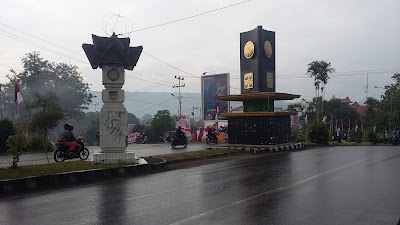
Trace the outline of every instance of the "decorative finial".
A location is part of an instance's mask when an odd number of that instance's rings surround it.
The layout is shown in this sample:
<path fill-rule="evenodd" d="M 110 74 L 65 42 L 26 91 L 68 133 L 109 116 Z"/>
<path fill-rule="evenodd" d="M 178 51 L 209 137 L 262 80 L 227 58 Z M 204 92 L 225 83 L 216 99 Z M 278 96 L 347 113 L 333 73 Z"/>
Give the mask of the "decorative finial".
<path fill-rule="evenodd" d="M 133 31 L 133 24 L 132 20 L 127 17 L 123 16 L 119 14 L 110 13 L 106 15 L 105 15 L 102 20 L 101 25 L 104 32 L 107 36 L 113 36 L 128 37 Z"/>

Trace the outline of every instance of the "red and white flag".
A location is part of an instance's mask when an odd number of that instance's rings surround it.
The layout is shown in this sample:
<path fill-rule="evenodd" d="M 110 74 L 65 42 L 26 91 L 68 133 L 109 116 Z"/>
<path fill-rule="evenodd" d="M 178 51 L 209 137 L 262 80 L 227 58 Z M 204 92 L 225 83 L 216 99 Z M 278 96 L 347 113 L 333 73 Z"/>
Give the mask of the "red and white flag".
<path fill-rule="evenodd" d="M 14 98 L 15 96 L 14 100 L 15 112 L 15 118 L 16 120 L 19 116 L 19 105 L 23 100 L 23 98 L 21 92 L 17 83 L 16 81 L 15 84 L 15 93 Z"/>

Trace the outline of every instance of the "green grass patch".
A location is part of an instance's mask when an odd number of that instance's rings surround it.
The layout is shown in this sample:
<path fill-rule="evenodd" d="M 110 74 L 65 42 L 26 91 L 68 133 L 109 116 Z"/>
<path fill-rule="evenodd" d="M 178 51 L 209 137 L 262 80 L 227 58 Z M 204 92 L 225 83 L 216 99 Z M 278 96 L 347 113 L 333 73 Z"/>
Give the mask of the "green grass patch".
<path fill-rule="evenodd" d="M 93 164 L 87 161 L 67 161 L 65 162 L 36 165 L 20 166 L 15 169 L 7 168 L 0 168 L 0 180 L 22 178 L 22 177 L 37 176 L 46 175 L 69 172 L 77 171 L 94 169 L 111 168 L 119 167 L 128 165 L 130 164 Z M 166 159 L 167 161 L 171 160 L 175 160 L 192 159 L 201 157 L 206 157 L 213 154 L 239 152 L 239 150 L 235 150 L 227 148 L 217 148 L 219 149 L 204 150 L 166 155 L 154 156 Z"/>
<path fill-rule="evenodd" d="M 304 142 L 304 145 L 307 146 L 319 146 L 319 144 L 310 142 Z"/>
<path fill-rule="evenodd" d="M 167 161 L 180 160 L 190 159 L 207 157 L 207 156 L 215 154 L 240 152 L 239 151 L 241 150 L 236 150 L 228 148 L 218 148 L 216 149 L 204 150 L 189 152 L 173 154 L 163 155 L 157 156 L 155 157 L 160 157 L 166 159 Z"/>
<path fill-rule="evenodd" d="M 34 165 L 24 166 L 20 166 L 14 169 L 8 168 L 0 168 L 0 180 L 9 179 L 13 179 L 32 176 L 48 175 L 52 174 L 68 172 L 85 170 L 107 168 L 111 168 L 124 166 L 129 164 L 93 164 L 87 161 L 68 161 L 66 162 L 54 163 L 48 164 Z"/>

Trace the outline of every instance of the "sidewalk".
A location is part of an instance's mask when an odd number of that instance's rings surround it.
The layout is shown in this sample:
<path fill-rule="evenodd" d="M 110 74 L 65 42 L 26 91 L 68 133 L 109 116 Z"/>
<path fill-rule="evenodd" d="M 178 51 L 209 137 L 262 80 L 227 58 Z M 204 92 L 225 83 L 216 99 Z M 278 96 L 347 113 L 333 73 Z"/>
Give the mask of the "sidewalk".
<path fill-rule="evenodd" d="M 176 149 L 172 149 L 169 144 L 133 144 L 129 145 L 127 149 L 135 151 L 137 157 L 146 157 L 150 156 L 170 154 L 186 152 L 204 150 L 208 147 L 215 147 L 215 145 L 207 145 L 203 143 L 189 143 L 188 148 L 180 148 L 179 145 Z M 25 154 L 21 156 L 18 165 L 34 165 L 41 164 L 54 163 L 53 152 L 49 152 L 47 153 L 37 153 Z M 5 156 L 0 156 L 0 167 L 2 168 L 11 166 L 12 162 L 12 155 L 7 155 Z M 87 146 L 90 153 L 88 161 L 93 159 L 93 153 L 100 151 L 100 146 Z"/>

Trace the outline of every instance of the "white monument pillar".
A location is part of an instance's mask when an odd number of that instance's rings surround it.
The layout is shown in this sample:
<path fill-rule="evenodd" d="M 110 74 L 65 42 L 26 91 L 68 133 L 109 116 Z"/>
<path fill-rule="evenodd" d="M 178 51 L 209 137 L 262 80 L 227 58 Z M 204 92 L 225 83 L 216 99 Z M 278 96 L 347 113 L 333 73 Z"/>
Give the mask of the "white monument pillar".
<path fill-rule="evenodd" d="M 103 66 L 102 71 L 102 82 L 105 88 L 102 92 L 103 107 L 101 108 L 100 117 L 100 145 L 102 152 L 98 153 L 94 153 L 94 163 L 104 163 L 108 164 L 115 163 L 138 163 L 137 159 L 133 151 L 126 151 L 126 140 L 128 133 L 128 118 L 126 109 L 123 104 L 125 97 L 122 87 L 125 81 L 125 71 L 123 67 L 109 65 L 107 66 Z"/>
<path fill-rule="evenodd" d="M 124 91 L 122 90 L 125 80 L 125 69 L 131 70 L 135 67 L 143 49 L 143 46 L 131 47 L 129 38 L 118 38 L 115 33 L 110 37 L 100 37 L 92 34 L 93 44 L 83 44 L 82 46 L 88 58 L 93 69 L 102 68 L 102 82 L 105 88 L 102 93 L 103 106 L 100 113 L 100 142 L 101 152 L 93 154 L 94 163 L 103 163 L 107 164 L 118 163 L 139 163 L 133 151 L 126 151 L 128 128 L 128 122 L 127 111 L 123 104 L 125 99 Z"/>

